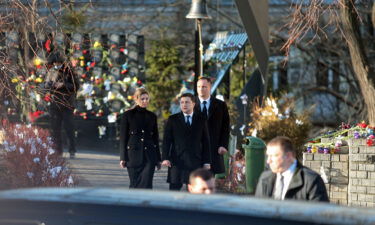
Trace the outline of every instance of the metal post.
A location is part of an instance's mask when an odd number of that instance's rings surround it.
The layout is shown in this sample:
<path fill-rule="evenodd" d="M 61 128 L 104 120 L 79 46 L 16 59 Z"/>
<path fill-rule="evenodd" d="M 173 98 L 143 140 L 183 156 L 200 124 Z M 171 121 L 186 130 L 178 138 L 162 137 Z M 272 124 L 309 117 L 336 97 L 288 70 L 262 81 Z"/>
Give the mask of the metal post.
<path fill-rule="evenodd" d="M 243 49 L 243 90 L 245 90 L 246 82 L 246 68 L 247 64 L 246 57 L 246 44 L 245 42 Z M 243 104 L 243 111 L 244 109 L 243 114 L 243 123 L 245 126 L 246 122 L 246 112 L 247 104 Z"/>
<path fill-rule="evenodd" d="M 202 19 L 196 19 L 195 34 L 195 67 L 194 86 L 194 92 L 197 96 L 197 82 L 199 77 L 203 75 L 203 53 L 202 34 Z"/>

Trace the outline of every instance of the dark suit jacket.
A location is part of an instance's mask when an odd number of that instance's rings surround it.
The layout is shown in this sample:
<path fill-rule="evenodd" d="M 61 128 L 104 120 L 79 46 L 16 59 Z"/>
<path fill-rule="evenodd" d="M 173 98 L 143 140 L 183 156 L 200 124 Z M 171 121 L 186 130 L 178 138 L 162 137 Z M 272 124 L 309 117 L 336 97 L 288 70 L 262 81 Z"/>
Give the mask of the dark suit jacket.
<path fill-rule="evenodd" d="M 189 171 L 202 167 L 206 163 L 211 163 L 211 159 L 209 149 L 209 139 L 207 126 L 205 120 L 198 114 L 193 114 L 191 126 L 186 125 L 184 116 L 182 112 L 169 116 L 165 129 L 163 143 L 162 160 L 168 160 L 171 162 L 173 169 Z M 186 181 L 187 178 L 185 174 L 181 179 L 171 176 L 172 183 L 181 183 L 179 182 L 172 182 L 178 180 L 182 180 Z"/>
<path fill-rule="evenodd" d="M 127 164 L 127 167 L 137 167 L 142 166 L 145 160 L 155 164 L 161 161 L 159 146 L 159 139 L 157 121 L 156 115 L 146 109 L 137 106 L 134 108 L 129 110 L 124 113 L 121 119 L 120 144 L 120 160 L 125 160 Z"/>
<path fill-rule="evenodd" d="M 288 187 L 288 189 L 285 195 L 285 199 L 297 200 L 316 201 L 320 201 L 329 202 L 329 200 L 324 182 L 323 181 L 319 174 L 308 168 L 303 166 L 298 162 L 296 170 Z M 269 170 L 263 172 L 258 182 L 255 195 L 257 197 L 267 197 L 272 198 L 274 188 L 276 180 L 276 174 Z"/>
<path fill-rule="evenodd" d="M 209 134 L 210 138 L 211 154 L 212 161 L 211 170 L 216 174 L 225 172 L 225 168 L 223 158 L 223 156 L 218 154 L 218 149 L 220 146 L 224 147 L 228 149 L 229 136 L 230 130 L 230 122 L 228 110 L 226 103 L 211 96 L 210 101 L 210 105 L 208 110 L 208 114 L 209 114 L 207 123 L 208 123 Z M 195 113 L 201 113 L 200 102 L 198 98 L 197 99 L 195 107 Z"/>

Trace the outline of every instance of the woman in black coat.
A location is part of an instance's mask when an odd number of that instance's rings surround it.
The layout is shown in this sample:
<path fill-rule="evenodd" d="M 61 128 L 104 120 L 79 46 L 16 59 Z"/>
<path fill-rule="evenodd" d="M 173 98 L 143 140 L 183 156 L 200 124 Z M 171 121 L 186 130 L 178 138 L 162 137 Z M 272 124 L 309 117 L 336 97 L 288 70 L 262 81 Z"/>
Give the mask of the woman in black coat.
<path fill-rule="evenodd" d="M 143 88 L 138 88 L 134 95 L 134 99 L 137 105 L 124 113 L 121 120 L 120 145 L 120 166 L 123 168 L 127 168 L 130 180 L 130 188 L 145 188 L 152 189 L 152 183 L 155 167 L 160 168 L 160 163 L 161 159 L 159 147 L 159 140 L 157 122 L 157 118 L 155 114 L 146 109 L 149 103 L 149 93 Z"/>

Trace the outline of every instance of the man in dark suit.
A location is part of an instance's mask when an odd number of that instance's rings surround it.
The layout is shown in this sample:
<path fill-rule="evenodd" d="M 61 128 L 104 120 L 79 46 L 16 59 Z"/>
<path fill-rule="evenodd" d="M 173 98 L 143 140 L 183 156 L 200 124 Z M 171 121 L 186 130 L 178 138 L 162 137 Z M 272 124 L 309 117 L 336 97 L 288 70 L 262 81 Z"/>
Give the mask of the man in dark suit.
<path fill-rule="evenodd" d="M 76 95 L 79 88 L 79 82 L 70 64 L 66 62 L 63 56 L 57 52 L 49 56 L 48 61 L 50 68 L 47 75 L 44 87 L 51 95 L 51 101 L 49 107 L 51 132 L 57 151 L 61 156 L 63 154 L 63 150 L 61 128 L 63 123 L 68 139 L 70 158 L 74 158 L 76 153 L 74 129 L 73 113 Z"/>
<path fill-rule="evenodd" d="M 308 168 L 301 165 L 295 157 L 295 150 L 290 139 L 286 137 L 276 137 L 269 142 L 267 146 L 267 162 L 271 170 L 264 171 L 260 177 L 256 190 L 255 196 L 273 198 L 279 200 L 289 199 L 294 200 L 319 201 L 329 202 L 329 200 L 324 182 L 323 181 L 319 174 Z"/>
<path fill-rule="evenodd" d="M 209 131 L 211 151 L 211 160 L 212 158 L 211 171 L 215 174 L 224 173 L 225 171 L 223 156 L 227 152 L 229 137 L 230 129 L 230 125 L 228 109 L 226 103 L 211 96 L 211 79 L 207 77 L 201 77 L 198 79 L 197 86 L 198 99 L 194 111 L 200 114 L 206 118 Z"/>
<path fill-rule="evenodd" d="M 180 190 L 184 184 L 187 184 L 189 179 L 189 174 L 195 169 L 203 167 L 210 169 L 211 159 L 209 149 L 209 138 L 207 126 L 204 118 L 200 115 L 193 112 L 195 103 L 195 99 L 193 95 L 189 93 L 181 94 L 180 101 L 180 107 L 182 112 L 170 116 L 167 122 L 165 130 L 163 142 L 162 161 L 162 166 L 168 166 L 168 177 L 167 182 L 170 183 L 170 190 Z"/>

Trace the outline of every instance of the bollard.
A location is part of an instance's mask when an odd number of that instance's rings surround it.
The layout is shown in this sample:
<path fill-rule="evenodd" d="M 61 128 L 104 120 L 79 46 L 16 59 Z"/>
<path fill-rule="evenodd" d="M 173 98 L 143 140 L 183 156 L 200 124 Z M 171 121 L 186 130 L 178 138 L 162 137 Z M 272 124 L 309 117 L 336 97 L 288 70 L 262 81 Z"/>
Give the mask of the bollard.
<path fill-rule="evenodd" d="M 237 142 L 237 136 L 230 134 L 228 147 L 228 151 L 227 153 L 223 155 L 224 164 L 225 168 L 225 172 L 220 174 L 216 174 L 215 177 L 217 179 L 225 179 L 229 172 L 229 167 L 230 167 L 229 163 L 230 161 L 230 157 L 234 155 L 235 153 Z"/>
<path fill-rule="evenodd" d="M 250 136 L 246 137 L 246 142 L 247 143 L 242 145 L 245 151 L 246 173 L 246 191 L 249 193 L 254 193 L 255 191 L 258 180 L 265 167 L 265 152 L 266 146 L 264 142 L 260 139 L 255 137 Z"/>

